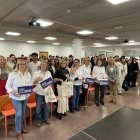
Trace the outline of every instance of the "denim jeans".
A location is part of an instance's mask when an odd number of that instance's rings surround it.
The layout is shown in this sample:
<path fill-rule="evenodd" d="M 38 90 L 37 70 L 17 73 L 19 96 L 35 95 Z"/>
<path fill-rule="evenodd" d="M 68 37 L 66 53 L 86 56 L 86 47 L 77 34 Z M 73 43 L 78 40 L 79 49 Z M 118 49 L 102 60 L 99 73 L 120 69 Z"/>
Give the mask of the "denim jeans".
<path fill-rule="evenodd" d="M 45 96 L 40 95 L 36 93 L 35 97 L 36 95 L 36 106 L 37 104 L 36 109 L 36 121 L 39 123 L 41 123 L 41 121 L 48 121 L 48 117 L 49 109 L 47 103 L 45 101 Z"/>
<path fill-rule="evenodd" d="M 15 116 L 15 126 L 17 134 L 20 134 L 21 132 L 21 130 L 23 126 L 24 113 L 25 111 L 27 100 L 23 100 L 19 101 L 21 100 L 16 100 L 12 99 L 12 103 L 14 107 L 16 113 Z"/>
<path fill-rule="evenodd" d="M 81 92 L 82 85 L 74 85 L 73 90 L 73 95 L 71 101 L 71 108 L 70 106 L 71 109 L 78 108 L 79 99 L 80 95 L 80 90 Z"/>

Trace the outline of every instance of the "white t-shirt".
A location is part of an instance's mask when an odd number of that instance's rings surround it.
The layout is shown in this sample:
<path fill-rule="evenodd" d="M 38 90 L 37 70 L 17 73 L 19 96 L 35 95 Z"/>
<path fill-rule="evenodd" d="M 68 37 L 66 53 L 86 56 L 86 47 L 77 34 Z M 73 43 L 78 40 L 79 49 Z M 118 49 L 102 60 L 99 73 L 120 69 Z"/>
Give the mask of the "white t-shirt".
<path fill-rule="evenodd" d="M 28 63 L 28 69 L 31 74 L 32 77 L 34 73 L 34 72 L 38 71 L 38 67 L 40 66 L 41 62 L 39 61 L 36 62 L 38 63 L 34 63 L 32 62 Z"/>
<path fill-rule="evenodd" d="M 38 83 L 35 88 L 34 91 L 35 92 L 40 95 L 45 95 L 44 89 L 41 87 L 40 82 L 41 82 L 51 77 L 52 79 L 52 76 L 50 72 L 48 71 L 46 71 L 45 75 L 42 73 L 41 73 L 40 69 L 39 71 L 34 72 L 32 79 L 33 83 L 38 77 L 42 77 L 44 79 Z"/>

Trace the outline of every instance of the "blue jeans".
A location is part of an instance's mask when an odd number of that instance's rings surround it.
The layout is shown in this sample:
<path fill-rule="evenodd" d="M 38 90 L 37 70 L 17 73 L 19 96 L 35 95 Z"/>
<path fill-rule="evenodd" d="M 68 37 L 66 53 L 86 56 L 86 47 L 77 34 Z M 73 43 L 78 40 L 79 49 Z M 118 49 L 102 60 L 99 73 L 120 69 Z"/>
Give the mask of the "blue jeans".
<path fill-rule="evenodd" d="M 17 100 L 12 99 L 12 103 L 14 107 L 16 113 L 15 116 L 15 126 L 17 134 L 20 134 L 21 132 L 21 130 L 23 126 L 24 113 L 25 111 L 27 100 L 21 100 L 23 101 Z"/>
<path fill-rule="evenodd" d="M 82 85 L 74 85 L 73 90 L 73 95 L 71 101 L 71 109 L 78 108 L 79 99 L 80 95 L 80 90 L 81 92 Z"/>
<path fill-rule="evenodd" d="M 49 109 L 47 103 L 45 101 L 45 96 L 40 95 L 36 93 L 35 97 L 36 95 L 36 106 L 37 104 L 36 109 L 36 121 L 39 123 L 41 123 L 41 121 L 48 121 L 48 117 Z M 42 116 L 43 114 L 43 118 Z"/>

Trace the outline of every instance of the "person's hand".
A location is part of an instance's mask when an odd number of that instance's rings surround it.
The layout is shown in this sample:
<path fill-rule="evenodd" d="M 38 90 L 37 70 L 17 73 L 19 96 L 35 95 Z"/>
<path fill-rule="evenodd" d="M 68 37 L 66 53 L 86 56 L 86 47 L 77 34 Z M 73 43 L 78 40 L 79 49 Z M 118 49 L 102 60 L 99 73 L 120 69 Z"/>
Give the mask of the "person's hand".
<path fill-rule="evenodd" d="M 14 93 L 14 96 L 18 97 L 22 95 L 18 93 Z"/>
<path fill-rule="evenodd" d="M 36 80 L 38 82 L 43 80 L 43 78 L 39 76 Z"/>
<path fill-rule="evenodd" d="M 64 82 L 62 79 L 59 79 L 59 80 L 61 83 Z"/>

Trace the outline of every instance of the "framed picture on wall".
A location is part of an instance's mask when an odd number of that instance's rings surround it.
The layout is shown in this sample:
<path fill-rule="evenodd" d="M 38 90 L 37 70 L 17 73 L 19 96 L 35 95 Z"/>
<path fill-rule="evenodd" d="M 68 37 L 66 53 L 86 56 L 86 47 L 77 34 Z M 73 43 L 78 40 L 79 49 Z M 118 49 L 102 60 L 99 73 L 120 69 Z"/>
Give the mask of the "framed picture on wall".
<path fill-rule="evenodd" d="M 44 51 L 40 52 L 39 53 L 39 58 L 48 58 L 48 52 Z"/>

